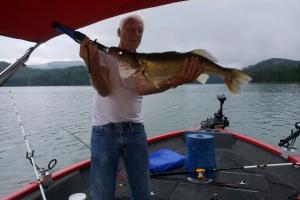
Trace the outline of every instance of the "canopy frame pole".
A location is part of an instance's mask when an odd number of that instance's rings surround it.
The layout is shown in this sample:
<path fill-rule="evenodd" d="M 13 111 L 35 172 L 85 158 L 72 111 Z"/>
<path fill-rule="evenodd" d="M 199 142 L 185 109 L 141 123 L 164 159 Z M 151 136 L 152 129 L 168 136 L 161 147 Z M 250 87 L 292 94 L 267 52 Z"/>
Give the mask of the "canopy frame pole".
<path fill-rule="evenodd" d="M 0 71 L 0 87 L 12 76 L 26 63 L 29 58 L 31 54 L 41 43 L 38 43 L 34 45 L 36 46 L 31 47 L 27 50 L 23 56 L 14 63 L 5 68 L 1 73 Z"/>

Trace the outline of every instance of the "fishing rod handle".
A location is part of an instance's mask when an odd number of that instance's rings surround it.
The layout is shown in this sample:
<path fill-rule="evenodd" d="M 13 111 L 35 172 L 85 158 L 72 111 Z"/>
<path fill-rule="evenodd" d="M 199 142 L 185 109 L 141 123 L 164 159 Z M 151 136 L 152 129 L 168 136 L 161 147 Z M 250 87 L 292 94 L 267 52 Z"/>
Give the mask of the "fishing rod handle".
<path fill-rule="evenodd" d="M 81 43 L 87 36 L 84 34 L 80 32 L 61 24 L 61 23 L 54 21 L 52 24 L 53 28 L 60 32 L 65 34 L 72 38 L 72 39 L 78 43 Z M 103 51 L 107 53 L 109 48 L 99 43 L 96 40 L 92 42 L 97 46 L 98 49 Z"/>

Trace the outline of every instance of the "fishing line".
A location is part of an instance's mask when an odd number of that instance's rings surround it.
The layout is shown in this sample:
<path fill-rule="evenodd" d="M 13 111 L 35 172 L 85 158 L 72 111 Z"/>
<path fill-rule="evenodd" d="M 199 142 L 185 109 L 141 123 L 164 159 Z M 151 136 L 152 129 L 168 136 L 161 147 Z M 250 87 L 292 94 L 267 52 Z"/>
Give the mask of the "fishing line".
<path fill-rule="evenodd" d="M 91 150 L 91 147 L 78 137 L 73 133 L 69 131 L 69 130 L 64 127 L 61 126 L 57 124 L 55 125 L 59 127 L 62 129 L 70 135 L 74 137 L 74 138 L 78 140 L 83 144 L 90 150 Z M 118 177 L 120 177 L 128 186 L 129 184 L 129 183 L 125 176 L 121 174 L 120 170 L 118 170 Z"/>
<path fill-rule="evenodd" d="M 21 118 L 17 109 L 16 103 L 15 102 L 11 91 L 9 91 L 12 102 L 18 119 L 19 123 L 24 139 L 25 142 L 27 147 L 27 151 L 28 159 L 29 157 L 32 164 L 35 174 L 39 184 L 39 186 L 43 199 L 46 200 L 45 192 L 44 191 L 37 168 L 37 165 L 36 167 L 35 162 L 33 156 L 33 150 L 30 149 L 29 141 L 28 141 L 27 137 L 28 137 L 25 132 L 23 126 L 23 122 L 22 124 Z"/>
<path fill-rule="evenodd" d="M 62 129 L 70 135 L 77 139 L 79 141 L 83 144 L 90 150 L 91 149 L 89 145 L 84 142 L 83 140 L 78 137 L 73 133 L 69 131 L 69 130 L 64 127 L 61 126 L 57 124 L 55 125 L 59 127 Z"/>

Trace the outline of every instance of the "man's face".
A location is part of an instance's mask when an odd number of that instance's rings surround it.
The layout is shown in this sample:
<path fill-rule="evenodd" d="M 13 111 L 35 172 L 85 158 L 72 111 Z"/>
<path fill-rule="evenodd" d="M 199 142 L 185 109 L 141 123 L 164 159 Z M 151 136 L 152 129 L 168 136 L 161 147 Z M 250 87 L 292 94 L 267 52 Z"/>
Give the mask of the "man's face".
<path fill-rule="evenodd" d="M 130 19 L 124 24 L 122 30 L 118 29 L 118 35 L 120 38 L 120 44 L 119 46 L 124 49 L 131 51 L 136 51 L 141 41 L 143 35 L 143 31 L 144 27 L 143 23 L 139 21 L 134 19 Z"/>

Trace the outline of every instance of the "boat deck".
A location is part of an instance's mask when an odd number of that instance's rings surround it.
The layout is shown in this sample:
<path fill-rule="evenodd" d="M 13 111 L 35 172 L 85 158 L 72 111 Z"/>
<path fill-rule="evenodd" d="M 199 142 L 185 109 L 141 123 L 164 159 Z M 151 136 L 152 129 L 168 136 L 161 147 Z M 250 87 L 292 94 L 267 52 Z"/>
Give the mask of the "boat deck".
<path fill-rule="evenodd" d="M 253 169 L 217 172 L 215 180 L 209 183 L 198 182 L 194 183 L 188 180 L 188 175 L 179 175 L 156 177 L 151 179 L 152 199 L 171 200 L 195 199 L 200 200 L 209 200 L 214 199 L 230 200 L 234 199 L 253 200 L 260 199 L 269 200 L 282 200 L 297 194 L 297 192 L 291 184 L 291 178 L 297 182 L 299 187 L 300 179 L 299 170 L 288 167 L 288 171 L 285 167 L 276 167 L 278 168 L 258 169 Z M 221 133 L 215 135 L 216 139 L 216 160 L 217 168 L 225 168 L 238 167 L 246 165 L 262 164 L 267 163 L 277 163 L 286 162 L 286 160 L 276 156 L 269 152 L 262 150 L 242 141 L 234 139 L 231 135 L 225 135 Z M 172 140 L 160 141 L 166 145 L 157 143 L 153 146 L 149 147 L 150 151 L 158 150 L 162 147 L 166 146 L 180 154 L 185 155 L 185 142 L 184 135 Z M 128 187 L 123 185 L 124 181 L 120 180 L 117 192 L 118 199 L 128 199 Z M 292 170 L 294 175 L 297 174 L 299 179 L 295 177 L 288 178 L 289 170 Z M 184 171 L 184 168 L 172 171 Z M 286 179 L 283 178 L 287 175 Z"/>
<path fill-rule="evenodd" d="M 195 199 L 200 200 L 215 200 L 219 199 L 226 200 L 238 199 L 249 200 L 280 200 L 287 199 L 292 196 L 297 197 L 300 190 L 300 175 L 299 170 L 291 166 L 275 167 L 263 169 L 253 169 L 217 172 L 214 181 L 207 183 L 195 183 L 188 180 L 186 175 L 163 176 L 159 177 L 151 178 L 151 186 L 152 194 L 151 199 L 160 200 L 191 200 Z M 271 151 L 269 151 L 248 142 L 239 139 L 228 133 L 220 133 L 215 133 L 215 148 L 217 168 L 223 168 L 240 167 L 245 165 L 249 165 L 273 163 L 284 163 L 289 161 Z M 46 193 L 47 199 L 67 199 L 71 194 L 81 192 L 86 193 L 88 199 L 90 199 L 90 168 L 86 167 L 70 174 L 60 179 L 46 189 Z M 161 138 L 149 143 L 149 153 L 163 148 L 167 148 L 185 156 L 185 134 L 176 134 L 171 137 Z M 130 195 L 129 186 L 121 177 L 117 178 L 116 195 L 116 199 L 122 200 L 129 199 Z M 39 199 L 40 195 L 38 191 L 26 197 L 25 200 Z M 120 162 L 120 173 L 123 177 L 127 176 L 122 162 Z M 173 171 L 184 171 L 184 168 Z"/>

